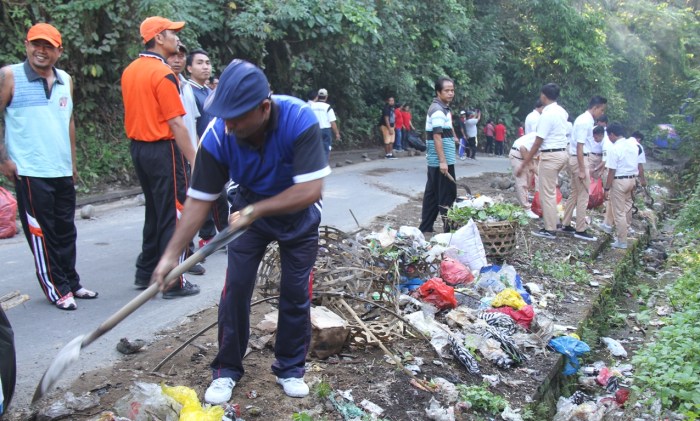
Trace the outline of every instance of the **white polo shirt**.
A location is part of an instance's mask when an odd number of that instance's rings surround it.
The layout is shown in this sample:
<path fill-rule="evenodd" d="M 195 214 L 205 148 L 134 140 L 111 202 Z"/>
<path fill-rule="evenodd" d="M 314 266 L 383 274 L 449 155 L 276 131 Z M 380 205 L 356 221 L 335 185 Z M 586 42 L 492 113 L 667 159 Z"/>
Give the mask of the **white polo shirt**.
<path fill-rule="evenodd" d="M 614 144 L 607 156 L 606 167 L 615 170 L 615 177 L 638 175 L 639 149 L 635 138 L 619 138 Z"/>
<path fill-rule="evenodd" d="M 321 101 L 309 102 L 310 106 L 319 121 L 319 125 L 321 129 L 331 128 L 331 122 L 336 121 L 336 117 L 334 111 L 328 103 Z"/>
<path fill-rule="evenodd" d="M 536 139 L 536 133 L 532 132 L 532 133 L 527 134 L 516 139 L 511 147 L 519 151 L 521 147 L 524 147 L 527 151 L 531 151 L 533 146 Z"/>
<path fill-rule="evenodd" d="M 604 134 L 603 140 L 601 143 L 602 162 L 607 162 L 607 157 L 610 152 L 610 151 L 614 145 L 612 141 L 611 141 L 608 136 L 606 131 Z"/>
<path fill-rule="evenodd" d="M 586 111 L 578 116 L 573 124 L 572 140 L 571 142 L 569 151 L 571 155 L 576 155 L 577 151 L 577 144 L 583 144 L 583 151 L 585 155 L 591 152 L 591 144 L 595 142 L 593 138 L 593 129 L 595 122 L 593 116 L 589 111 Z"/>
<path fill-rule="evenodd" d="M 567 137 L 568 125 L 568 113 L 560 106 L 555 101 L 549 105 L 545 106 L 539 119 L 537 124 L 536 135 L 544 140 L 539 150 L 563 149 L 567 147 L 568 143 Z"/>
<path fill-rule="evenodd" d="M 524 124 L 524 133 L 527 134 L 535 132 L 537 128 L 537 124 L 540 117 L 540 113 L 536 110 L 534 110 L 527 115 Z"/>

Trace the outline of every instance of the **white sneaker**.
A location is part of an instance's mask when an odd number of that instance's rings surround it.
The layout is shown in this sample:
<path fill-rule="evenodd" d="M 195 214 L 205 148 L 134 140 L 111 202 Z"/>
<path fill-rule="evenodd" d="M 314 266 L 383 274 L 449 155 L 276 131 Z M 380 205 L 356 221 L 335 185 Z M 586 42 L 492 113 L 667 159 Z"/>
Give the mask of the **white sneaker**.
<path fill-rule="evenodd" d="M 538 219 L 541 217 L 535 213 L 531 210 L 528 209 L 526 213 L 527 216 L 532 219 Z"/>
<path fill-rule="evenodd" d="M 303 378 L 281 378 L 277 377 L 277 383 L 281 385 L 286 395 L 290 397 L 302 398 L 309 394 L 309 389 L 308 385 L 304 382 Z"/>
<path fill-rule="evenodd" d="M 608 234 L 611 234 L 613 230 L 613 227 L 603 222 L 599 226 L 599 228 L 603 231 Z"/>
<path fill-rule="evenodd" d="M 213 380 L 211 384 L 206 390 L 204 398 L 207 403 L 214 405 L 216 405 L 228 402 L 231 398 L 233 389 L 237 383 L 232 378 L 226 377 L 221 377 Z"/>

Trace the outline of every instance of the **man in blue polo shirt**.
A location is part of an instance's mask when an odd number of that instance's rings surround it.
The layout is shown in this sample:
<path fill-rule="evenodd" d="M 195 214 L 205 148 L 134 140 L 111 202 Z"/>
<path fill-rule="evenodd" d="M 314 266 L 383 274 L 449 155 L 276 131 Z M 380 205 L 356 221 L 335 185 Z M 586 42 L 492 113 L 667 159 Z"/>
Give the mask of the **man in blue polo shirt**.
<path fill-rule="evenodd" d="M 227 279 L 220 299 L 219 314 L 219 351 L 211 366 L 214 380 L 205 393 L 205 400 L 213 405 L 229 401 L 235 384 L 245 374 L 242 362 L 249 338 L 249 310 L 258 266 L 269 242 L 278 241 L 281 259 L 281 274 L 278 324 L 273 371 L 288 397 L 303 397 L 309 394 L 309 387 L 303 382 L 305 359 L 311 335 L 310 316 L 309 276 L 317 256 L 323 180 L 330 172 L 322 145 L 318 121 L 309 106 L 300 100 L 288 96 L 272 95 L 266 77 L 258 67 L 241 60 L 233 60 L 223 72 L 218 86 L 205 105 L 206 111 L 216 117 L 203 136 L 197 155 L 191 186 L 181 219 L 175 233 L 154 273 L 153 281 L 165 288 L 163 278 L 177 263 L 177 257 L 204 221 L 213 201 L 218 197 L 224 184 L 231 178 L 239 185 L 233 198 L 230 225 L 233 229 L 248 228 L 244 234 L 229 245 Z"/>

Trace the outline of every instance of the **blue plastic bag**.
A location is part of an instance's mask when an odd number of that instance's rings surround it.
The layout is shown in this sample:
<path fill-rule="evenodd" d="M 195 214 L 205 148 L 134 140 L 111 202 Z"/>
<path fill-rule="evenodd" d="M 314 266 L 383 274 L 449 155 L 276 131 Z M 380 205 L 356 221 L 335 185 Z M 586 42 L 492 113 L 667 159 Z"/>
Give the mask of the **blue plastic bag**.
<path fill-rule="evenodd" d="M 415 290 L 421 286 L 425 281 L 419 278 L 415 278 L 409 279 L 403 275 L 400 279 L 401 279 L 401 283 L 398 287 L 401 292 L 410 292 Z"/>
<path fill-rule="evenodd" d="M 527 304 L 531 305 L 532 303 L 530 295 L 524 287 L 523 288 L 522 280 L 519 274 L 515 273 L 515 280 L 510 279 L 506 273 L 502 273 L 501 280 L 507 286 L 511 285 L 521 296 Z M 502 270 L 501 266 L 492 265 L 482 267 L 480 271 L 481 274 L 489 272 L 499 272 Z"/>
<path fill-rule="evenodd" d="M 590 347 L 584 342 L 570 336 L 562 336 L 551 339 L 548 344 L 556 351 L 566 356 L 566 362 L 563 373 L 565 375 L 572 375 L 576 373 L 580 367 L 578 357 L 585 353 L 590 351 Z"/>

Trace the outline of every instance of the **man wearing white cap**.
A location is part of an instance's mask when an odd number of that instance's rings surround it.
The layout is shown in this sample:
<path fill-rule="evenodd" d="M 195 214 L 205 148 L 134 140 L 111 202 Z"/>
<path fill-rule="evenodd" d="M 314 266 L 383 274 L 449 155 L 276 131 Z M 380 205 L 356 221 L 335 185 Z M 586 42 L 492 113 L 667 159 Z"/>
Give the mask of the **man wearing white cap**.
<path fill-rule="evenodd" d="M 340 141 L 340 135 L 336 120 L 336 116 L 332 107 L 326 102 L 328 97 L 328 91 L 322 88 L 318 92 L 316 100 L 308 103 L 319 121 L 324 149 L 326 153 L 326 158 L 328 161 L 332 146 L 331 146 L 333 135 L 334 133 L 336 141 Z"/>

